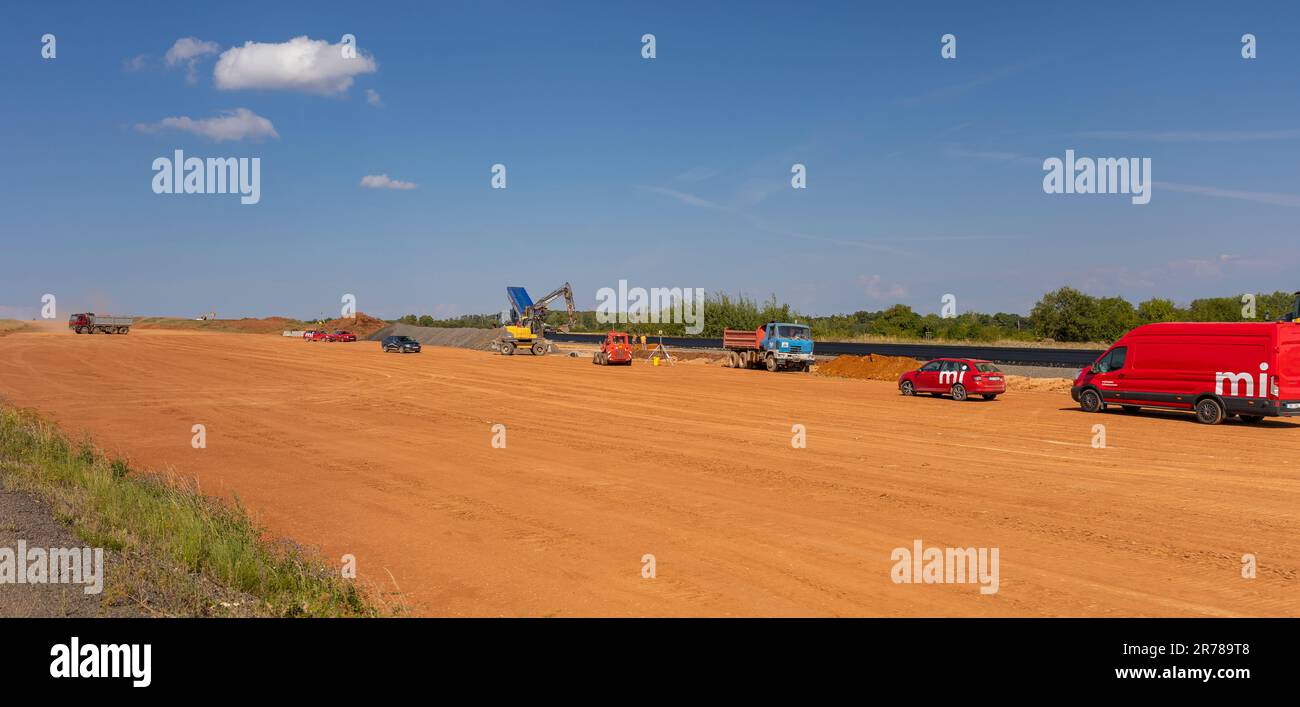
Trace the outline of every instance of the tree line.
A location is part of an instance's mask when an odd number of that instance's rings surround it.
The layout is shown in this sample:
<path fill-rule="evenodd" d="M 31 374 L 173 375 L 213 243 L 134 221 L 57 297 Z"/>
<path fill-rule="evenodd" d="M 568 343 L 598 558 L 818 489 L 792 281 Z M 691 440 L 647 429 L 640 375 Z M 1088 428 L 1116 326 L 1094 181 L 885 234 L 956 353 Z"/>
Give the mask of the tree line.
<path fill-rule="evenodd" d="M 1028 314 L 964 312 L 951 317 L 918 313 L 902 303 L 877 311 L 861 310 L 848 314 L 812 316 L 799 313 L 773 296 L 765 301 L 722 293 L 708 293 L 703 303 L 703 337 L 719 338 L 724 328 L 753 329 L 770 320 L 808 324 L 815 339 L 832 340 L 877 337 L 950 341 L 1037 341 L 1110 343 L 1138 325 L 1159 322 L 1191 321 L 1224 322 L 1273 320 L 1291 310 L 1295 295 L 1280 291 L 1254 296 L 1253 317 L 1242 295 L 1195 299 L 1183 308 L 1170 299 L 1152 298 L 1134 305 L 1121 297 L 1096 297 L 1067 286 L 1044 294 Z M 679 318 L 673 323 L 600 323 L 594 310 L 576 312 L 575 332 L 601 332 L 615 328 L 635 334 L 685 336 L 686 325 Z M 500 314 L 477 314 L 445 319 L 409 314 L 396 321 L 426 327 L 494 328 L 500 325 Z M 549 311 L 547 323 L 556 328 L 566 323 L 565 311 Z"/>

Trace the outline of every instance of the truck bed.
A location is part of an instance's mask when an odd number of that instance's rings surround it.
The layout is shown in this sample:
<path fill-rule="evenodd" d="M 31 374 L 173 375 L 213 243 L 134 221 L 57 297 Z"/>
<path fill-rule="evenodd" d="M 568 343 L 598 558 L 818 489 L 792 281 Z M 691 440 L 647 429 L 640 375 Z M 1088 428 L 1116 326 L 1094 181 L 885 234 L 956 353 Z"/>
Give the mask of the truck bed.
<path fill-rule="evenodd" d="M 759 348 L 759 332 L 756 330 L 739 330 L 725 329 L 723 333 L 723 347 L 726 349 L 739 349 L 746 350 Z"/>

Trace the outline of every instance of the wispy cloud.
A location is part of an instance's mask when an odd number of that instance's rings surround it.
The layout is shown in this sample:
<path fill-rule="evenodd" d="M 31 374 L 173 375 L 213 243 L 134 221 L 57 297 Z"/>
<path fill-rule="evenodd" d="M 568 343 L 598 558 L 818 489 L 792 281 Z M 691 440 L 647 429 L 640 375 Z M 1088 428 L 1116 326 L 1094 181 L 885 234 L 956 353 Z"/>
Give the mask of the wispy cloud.
<path fill-rule="evenodd" d="M 642 190 L 670 197 L 682 203 L 692 206 L 702 208 L 722 208 L 719 204 L 688 193 L 663 187 L 654 187 L 644 186 L 639 188 Z"/>
<path fill-rule="evenodd" d="M 138 131 L 152 133 L 164 130 L 175 130 L 192 133 L 217 141 L 270 138 L 279 138 L 270 120 L 260 116 L 245 108 L 224 111 L 216 117 L 197 120 L 186 116 L 164 118 L 157 123 L 139 124 L 135 126 Z"/>
<path fill-rule="evenodd" d="M 130 59 L 126 59 L 122 61 L 123 70 L 130 72 L 137 72 L 146 68 L 149 62 L 149 58 L 147 54 L 140 54 Z"/>
<path fill-rule="evenodd" d="M 675 176 L 674 179 L 679 181 L 694 182 L 698 182 L 710 179 L 722 173 L 721 169 L 697 166 Z"/>
<path fill-rule="evenodd" d="M 1073 133 L 1077 137 L 1101 139 L 1129 140 L 1161 142 L 1242 142 L 1288 140 L 1300 138 L 1300 128 L 1266 131 L 1092 131 Z"/>
<path fill-rule="evenodd" d="M 945 154 L 950 157 L 965 159 L 976 159 L 1005 162 L 1041 164 L 1043 158 L 1035 157 L 1012 151 L 986 150 L 969 149 L 961 147 L 951 147 L 945 150 Z"/>
<path fill-rule="evenodd" d="M 950 101 L 970 92 L 979 87 L 1011 77 L 1038 63 L 1034 60 L 1004 67 L 983 73 L 973 79 L 963 83 L 944 86 L 919 95 L 908 97 L 895 101 L 895 105 L 902 107 L 908 107 Z"/>
<path fill-rule="evenodd" d="M 384 104 L 379 94 L 374 89 L 367 89 L 365 93 L 367 103 L 372 106 L 378 108 L 384 107 Z"/>
<path fill-rule="evenodd" d="M 410 190 L 417 188 L 416 183 L 391 179 L 386 173 L 378 175 L 367 175 L 362 178 L 359 185 L 366 188 L 381 189 Z"/>
<path fill-rule="evenodd" d="M 1223 189 L 1215 187 L 1202 186 L 1156 181 L 1154 187 L 1161 190 L 1240 200 L 1289 207 L 1300 207 L 1300 195 L 1283 193 L 1246 191 Z"/>
<path fill-rule="evenodd" d="M 874 274 L 869 276 L 863 275 L 856 279 L 868 298 L 876 301 L 901 299 L 907 296 L 907 289 L 899 283 L 886 283 L 880 274 Z"/>
<path fill-rule="evenodd" d="M 199 40 L 193 36 L 176 40 L 165 54 L 164 61 L 167 67 L 172 68 L 182 65 L 186 67 L 186 82 L 195 83 L 197 79 L 196 72 L 197 63 L 202 57 L 216 53 L 221 49 L 216 42 Z"/>

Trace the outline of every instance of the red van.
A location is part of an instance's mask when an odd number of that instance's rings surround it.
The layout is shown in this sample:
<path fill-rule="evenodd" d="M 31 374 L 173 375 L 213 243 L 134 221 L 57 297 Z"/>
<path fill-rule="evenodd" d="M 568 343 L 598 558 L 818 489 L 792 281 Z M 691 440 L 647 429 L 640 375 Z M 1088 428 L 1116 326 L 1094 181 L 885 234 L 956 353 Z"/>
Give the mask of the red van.
<path fill-rule="evenodd" d="M 1160 323 L 1141 326 L 1130 331 L 1086 369 L 1081 370 L 1070 392 L 1085 412 L 1100 412 L 1110 405 L 1117 405 L 1129 413 L 1144 407 L 1194 411 L 1199 422 L 1215 425 L 1234 414 L 1244 422 L 1258 422 L 1266 416 L 1300 416 L 1300 323 L 1273 322 L 1269 323 Z"/>

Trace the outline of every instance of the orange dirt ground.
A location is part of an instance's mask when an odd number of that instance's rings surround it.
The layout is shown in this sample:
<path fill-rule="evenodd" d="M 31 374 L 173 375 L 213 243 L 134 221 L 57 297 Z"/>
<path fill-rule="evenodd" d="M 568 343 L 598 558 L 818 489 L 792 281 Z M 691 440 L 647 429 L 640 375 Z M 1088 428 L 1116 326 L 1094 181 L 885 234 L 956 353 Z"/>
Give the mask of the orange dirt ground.
<path fill-rule="evenodd" d="M 0 339 L 0 395 L 49 414 L 72 435 L 86 429 L 102 446 L 142 467 L 195 475 L 209 495 L 237 494 L 271 531 L 320 548 L 327 558 L 355 554 L 362 579 L 390 590 L 395 584 L 417 614 L 539 616 L 622 615 L 1068 615 L 1300 615 L 1300 425 L 1284 421 L 1206 427 L 1178 414 L 1085 414 L 1062 393 L 1014 392 L 992 402 L 899 396 L 893 383 L 699 366 L 608 368 L 561 356 L 504 356 L 430 346 L 420 355 L 383 354 L 374 342 L 321 346 L 284 338 L 175 331 L 137 331 L 125 337 L 20 332 Z M 1000 592 L 985 596 L 972 584 L 894 584 L 891 552 L 920 538 L 927 547 L 999 547 Z M 191 425 L 207 425 L 207 449 L 191 449 Z M 806 425 L 807 449 L 791 448 L 793 424 Z M 1257 557 L 1258 578 L 1242 579 L 1242 555 Z M 495 423 L 507 424 L 507 449 L 491 447 Z M 1098 422 L 1106 425 L 1107 449 L 1090 445 Z M 642 578 L 642 557 L 655 555 L 657 577 Z"/>

